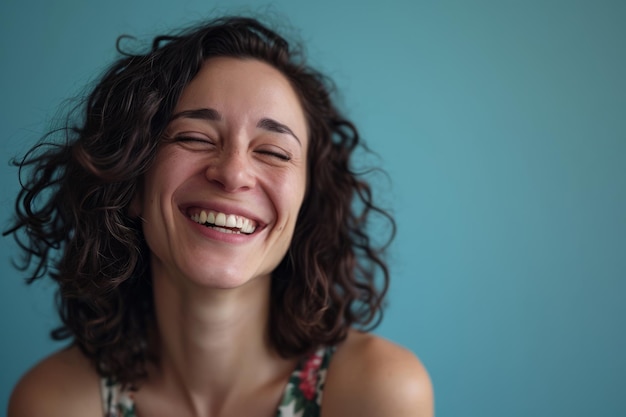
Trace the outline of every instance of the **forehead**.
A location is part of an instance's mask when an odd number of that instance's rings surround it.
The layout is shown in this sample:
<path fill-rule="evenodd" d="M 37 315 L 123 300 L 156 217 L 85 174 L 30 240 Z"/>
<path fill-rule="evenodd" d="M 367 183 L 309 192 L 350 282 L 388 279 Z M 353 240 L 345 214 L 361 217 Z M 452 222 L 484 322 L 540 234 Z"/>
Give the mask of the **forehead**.
<path fill-rule="evenodd" d="M 301 135 L 307 136 L 306 121 L 300 100 L 290 81 L 277 69 L 266 63 L 255 59 L 223 57 L 219 57 L 206 60 L 198 73 L 184 89 L 174 112 L 206 108 L 215 109 L 228 120 L 237 121 L 270 117 L 292 125 L 292 129 L 297 129 Z"/>

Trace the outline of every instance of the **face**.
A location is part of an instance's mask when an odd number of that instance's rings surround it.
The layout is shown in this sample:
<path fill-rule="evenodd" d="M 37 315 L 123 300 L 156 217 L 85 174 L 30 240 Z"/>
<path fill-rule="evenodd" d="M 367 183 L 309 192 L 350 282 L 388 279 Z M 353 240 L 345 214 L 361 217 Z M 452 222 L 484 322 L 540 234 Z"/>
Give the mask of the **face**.
<path fill-rule="evenodd" d="M 175 277 L 214 288 L 232 288 L 242 285 L 259 276 L 268 276 L 284 256 L 289 246 L 306 188 L 306 156 L 308 141 L 305 116 L 296 94 L 287 79 L 278 71 L 267 64 L 252 59 L 214 58 L 206 62 L 199 73 L 183 91 L 154 164 L 146 175 L 142 192 L 135 204 L 137 213 L 143 220 L 144 235 L 150 249 L 153 274 Z"/>

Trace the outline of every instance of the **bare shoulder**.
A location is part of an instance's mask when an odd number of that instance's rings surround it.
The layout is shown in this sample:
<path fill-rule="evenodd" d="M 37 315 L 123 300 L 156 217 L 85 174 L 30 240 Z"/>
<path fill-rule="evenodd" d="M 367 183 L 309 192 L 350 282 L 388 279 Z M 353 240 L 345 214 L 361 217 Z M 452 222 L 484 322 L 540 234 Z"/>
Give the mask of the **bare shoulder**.
<path fill-rule="evenodd" d="M 429 417 L 433 415 L 433 390 L 428 373 L 417 357 L 410 351 L 375 335 L 352 331 L 345 342 L 338 347 L 329 367 L 323 396 L 322 417 L 353 415 L 364 417 L 400 416 L 413 417 Z"/>
<path fill-rule="evenodd" d="M 77 348 L 71 347 L 59 351 L 42 360 L 24 375 L 15 387 L 9 400 L 8 417 L 54 417 L 58 416 L 71 417 L 76 416 L 87 417 L 96 416 L 101 417 L 102 411 L 99 388 L 99 380 L 97 374 L 88 361 Z"/>

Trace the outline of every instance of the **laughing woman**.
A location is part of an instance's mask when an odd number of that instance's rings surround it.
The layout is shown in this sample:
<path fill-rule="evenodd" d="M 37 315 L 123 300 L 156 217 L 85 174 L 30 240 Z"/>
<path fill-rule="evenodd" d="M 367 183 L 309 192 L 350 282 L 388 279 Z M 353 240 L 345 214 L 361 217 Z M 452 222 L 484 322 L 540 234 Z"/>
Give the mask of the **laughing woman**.
<path fill-rule="evenodd" d="M 25 185 L 18 198 L 16 221 L 10 229 L 23 250 L 31 282 L 49 274 L 58 284 L 62 325 L 52 333 L 55 339 L 70 339 L 70 346 L 41 361 L 21 379 L 10 398 L 9 417 L 305 416 L 345 417 L 432 416 L 432 391 L 428 374 L 415 356 L 407 350 L 362 330 L 377 323 L 389 276 L 381 248 L 374 247 L 365 227 L 369 214 L 378 214 L 394 222 L 373 203 L 369 185 L 351 169 L 351 155 L 360 142 L 356 129 L 333 105 L 328 80 L 304 63 L 302 55 L 289 49 L 288 42 L 253 18 L 220 18 L 172 36 L 157 37 L 146 54 L 124 54 L 103 76 L 86 101 L 80 123 L 65 130 L 63 140 L 41 142 L 19 164 Z M 383 277 L 382 286 L 375 286 L 375 276 Z"/>

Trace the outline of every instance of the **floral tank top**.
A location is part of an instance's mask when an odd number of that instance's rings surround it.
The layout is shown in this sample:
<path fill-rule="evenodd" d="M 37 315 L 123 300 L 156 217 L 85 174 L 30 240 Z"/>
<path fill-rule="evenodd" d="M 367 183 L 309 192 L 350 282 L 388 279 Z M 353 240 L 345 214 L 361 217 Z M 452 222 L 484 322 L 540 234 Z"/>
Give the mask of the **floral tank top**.
<path fill-rule="evenodd" d="M 320 414 L 322 397 L 328 365 L 334 351 L 334 347 L 323 347 L 299 362 L 289 379 L 275 415 L 277 417 L 318 417 Z M 137 417 L 136 415 L 132 392 L 121 390 L 120 386 L 110 379 L 104 377 L 101 381 L 101 389 L 103 404 L 104 417 Z"/>

